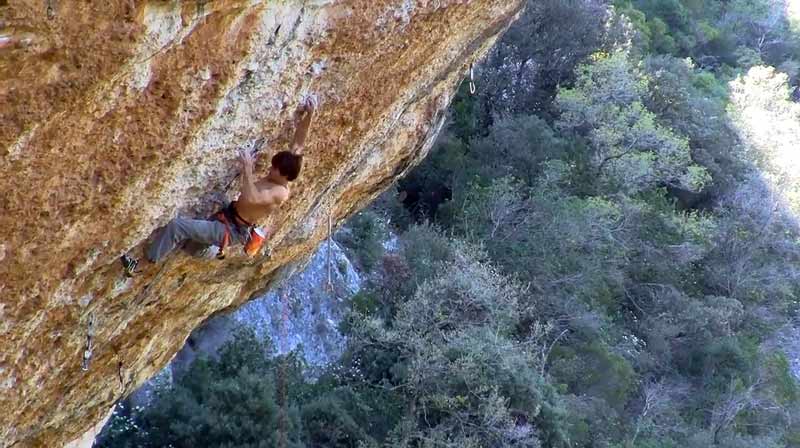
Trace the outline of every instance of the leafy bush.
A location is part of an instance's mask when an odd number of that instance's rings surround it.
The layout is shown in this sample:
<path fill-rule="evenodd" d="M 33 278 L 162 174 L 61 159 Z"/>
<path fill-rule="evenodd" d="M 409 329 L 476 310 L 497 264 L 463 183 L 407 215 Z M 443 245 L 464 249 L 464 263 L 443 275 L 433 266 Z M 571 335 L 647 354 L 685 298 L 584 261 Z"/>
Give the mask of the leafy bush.
<path fill-rule="evenodd" d="M 337 235 L 337 239 L 346 247 L 350 249 L 354 252 L 356 261 L 365 271 L 370 271 L 374 269 L 384 252 L 383 242 L 388 238 L 388 232 L 378 214 L 370 210 L 358 212 L 346 223 L 347 231 L 340 231 Z"/>

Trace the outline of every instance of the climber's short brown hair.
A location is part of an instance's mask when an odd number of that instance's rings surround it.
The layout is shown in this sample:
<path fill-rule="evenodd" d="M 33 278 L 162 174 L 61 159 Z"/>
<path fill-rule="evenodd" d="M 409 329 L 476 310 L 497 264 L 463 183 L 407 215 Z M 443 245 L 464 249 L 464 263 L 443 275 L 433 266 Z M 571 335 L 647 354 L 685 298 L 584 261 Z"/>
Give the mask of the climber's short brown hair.
<path fill-rule="evenodd" d="M 303 156 L 295 154 L 289 151 L 282 151 L 274 155 L 271 162 L 273 168 L 279 169 L 277 170 L 290 181 L 294 181 L 298 176 L 302 167 Z"/>

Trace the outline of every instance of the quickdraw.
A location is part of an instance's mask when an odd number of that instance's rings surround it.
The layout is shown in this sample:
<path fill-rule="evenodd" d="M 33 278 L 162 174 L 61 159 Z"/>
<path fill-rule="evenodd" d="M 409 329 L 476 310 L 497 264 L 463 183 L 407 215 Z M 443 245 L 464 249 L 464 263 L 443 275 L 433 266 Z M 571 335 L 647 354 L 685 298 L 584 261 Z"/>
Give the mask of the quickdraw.
<path fill-rule="evenodd" d="M 55 8 L 54 1 L 56 0 L 46 0 L 46 12 L 47 18 L 52 21 L 55 17 Z"/>
<path fill-rule="evenodd" d="M 246 227 L 252 240 L 254 236 L 252 231 L 256 228 L 239 215 L 233 204 L 231 204 L 219 212 L 213 215 L 213 219 L 218 221 L 225 225 L 225 230 L 217 257 L 220 260 L 225 259 L 225 249 L 230 245 L 232 234 L 232 225 L 237 228 Z M 258 230 L 262 233 L 255 235 L 259 237 L 259 241 L 254 241 L 254 243 L 258 243 L 256 247 L 245 248 L 245 251 L 252 251 L 254 255 L 260 248 L 266 236 L 260 229 Z M 255 244 L 250 245 L 255 247 Z"/>
<path fill-rule="evenodd" d="M 123 392 L 125 391 L 124 374 L 123 364 L 120 360 L 118 363 L 118 378 L 120 386 L 120 391 Z"/>
<path fill-rule="evenodd" d="M 86 346 L 83 355 L 81 367 L 83 371 L 88 371 L 91 359 L 93 355 L 94 344 L 95 324 L 95 317 L 94 313 L 90 313 L 87 327 Z"/>
<path fill-rule="evenodd" d="M 231 235 L 231 225 L 226 216 L 224 211 L 221 211 L 214 215 L 214 219 L 215 219 L 225 225 L 225 230 L 221 244 L 219 250 L 217 254 L 217 259 L 221 260 L 225 260 L 225 249 L 230 245 Z"/>
<path fill-rule="evenodd" d="M 198 0 L 196 6 L 196 18 L 199 22 L 199 20 L 205 21 L 206 11 L 206 6 L 208 2 L 208 0 Z"/>
<path fill-rule="evenodd" d="M 474 81 L 474 65 L 470 63 L 470 80 L 469 87 L 470 93 L 471 95 L 475 95 L 477 90 L 476 85 Z"/>

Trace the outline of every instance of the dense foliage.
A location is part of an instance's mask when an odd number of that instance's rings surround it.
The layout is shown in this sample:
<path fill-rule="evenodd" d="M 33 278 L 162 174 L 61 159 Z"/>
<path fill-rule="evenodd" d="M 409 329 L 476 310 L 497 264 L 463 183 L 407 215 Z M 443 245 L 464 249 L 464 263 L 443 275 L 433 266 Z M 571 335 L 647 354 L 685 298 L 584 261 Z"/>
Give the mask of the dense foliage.
<path fill-rule="evenodd" d="M 119 416 L 106 435 L 106 446 L 561 447 L 656 448 L 689 447 L 800 447 L 800 389 L 779 340 L 796 316 L 800 291 L 800 149 L 800 106 L 791 99 L 800 64 L 800 34 L 784 0 L 622 0 L 607 4 L 594 0 L 535 0 L 480 69 L 478 96 L 461 91 L 453 103 L 450 122 L 428 160 L 369 211 L 356 217 L 346 237 L 363 267 L 371 270 L 370 285 L 353 299 L 352 311 L 341 327 L 349 338 L 345 357 L 314 383 L 304 379 L 296 358 L 265 359 L 266 348 L 252 338 L 242 337 L 216 361 L 200 361 L 150 408 L 132 417 Z M 386 254 L 380 241 L 389 227 L 399 234 L 400 250 Z"/>

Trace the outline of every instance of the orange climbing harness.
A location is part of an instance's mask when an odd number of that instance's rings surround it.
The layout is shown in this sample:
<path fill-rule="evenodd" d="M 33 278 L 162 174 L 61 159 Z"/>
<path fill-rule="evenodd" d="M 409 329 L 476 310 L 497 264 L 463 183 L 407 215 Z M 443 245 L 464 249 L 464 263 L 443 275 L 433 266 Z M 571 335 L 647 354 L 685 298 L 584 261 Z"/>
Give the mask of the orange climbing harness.
<path fill-rule="evenodd" d="M 225 250 L 230 244 L 233 225 L 241 233 L 246 233 L 248 236 L 244 249 L 245 253 L 249 256 L 255 256 L 261 248 L 268 234 L 261 228 L 250 223 L 240 216 L 235 207 L 235 203 L 231 203 L 212 217 L 226 226 L 224 234 L 217 257 L 220 261 L 225 258 Z M 242 232 L 243 228 L 246 232 Z"/>

